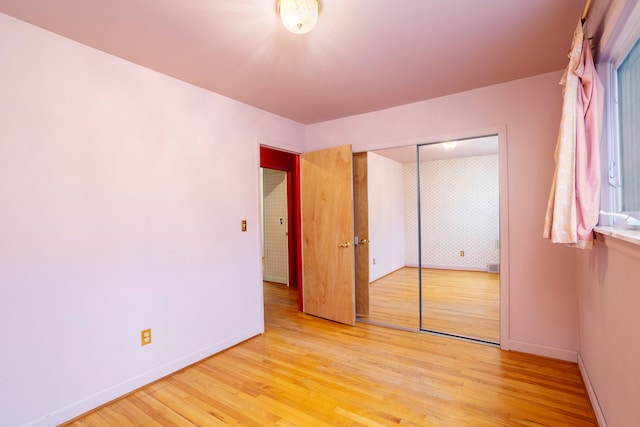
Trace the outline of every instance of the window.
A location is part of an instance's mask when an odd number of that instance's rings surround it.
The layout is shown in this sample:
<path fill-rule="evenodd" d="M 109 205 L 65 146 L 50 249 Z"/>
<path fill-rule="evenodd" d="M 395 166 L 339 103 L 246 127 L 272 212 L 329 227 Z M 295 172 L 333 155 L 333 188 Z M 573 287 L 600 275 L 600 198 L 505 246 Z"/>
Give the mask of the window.
<path fill-rule="evenodd" d="M 623 61 L 617 71 L 618 109 L 620 156 L 621 211 L 640 211 L 640 41 L 636 41 L 635 45 Z"/>
<path fill-rule="evenodd" d="M 631 212 L 633 217 L 640 218 L 640 1 L 631 0 L 626 2 L 610 32 L 607 40 L 602 40 L 601 51 L 597 59 L 599 76 L 605 88 L 604 117 L 601 148 L 602 166 L 601 209 L 608 212 Z M 600 215 L 600 225 L 616 225 L 616 217 Z M 619 221 L 617 225 L 628 225 Z"/>

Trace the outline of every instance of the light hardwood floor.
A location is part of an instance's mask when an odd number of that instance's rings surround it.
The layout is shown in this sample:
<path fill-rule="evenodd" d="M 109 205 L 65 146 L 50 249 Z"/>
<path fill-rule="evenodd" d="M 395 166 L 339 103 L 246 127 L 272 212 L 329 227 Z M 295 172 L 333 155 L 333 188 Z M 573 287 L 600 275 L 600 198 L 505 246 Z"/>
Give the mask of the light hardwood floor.
<path fill-rule="evenodd" d="M 123 398 L 92 412 L 70 424 L 74 426 L 195 426 L 231 425 L 332 426 L 343 425 L 376 426 L 404 425 L 417 426 L 596 426 L 595 420 L 576 364 L 528 355 L 441 337 L 359 323 L 354 328 L 297 312 L 297 293 L 283 285 L 265 283 L 265 333 L 143 388 Z"/>
<path fill-rule="evenodd" d="M 499 343 L 499 275 L 494 273 L 471 271 L 429 269 L 423 268 L 423 295 L 422 328 L 431 330 L 479 339 L 495 343 Z M 411 329 L 420 329 L 418 268 L 404 267 L 371 283 L 369 290 L 370 312 L 369 316 L 360 316 L 359 319 Z"/>

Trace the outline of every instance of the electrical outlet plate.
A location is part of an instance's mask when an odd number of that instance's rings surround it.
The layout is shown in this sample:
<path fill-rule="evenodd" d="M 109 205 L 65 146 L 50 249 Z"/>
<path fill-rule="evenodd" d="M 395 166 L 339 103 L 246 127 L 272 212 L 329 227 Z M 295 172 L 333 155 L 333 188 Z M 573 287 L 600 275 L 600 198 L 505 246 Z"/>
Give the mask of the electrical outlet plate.
<path fill-rule="evenodd" d="M 143 346 L 151 343 L 151 329 L 146 329 L 141 331 L 141 345 Z"/>

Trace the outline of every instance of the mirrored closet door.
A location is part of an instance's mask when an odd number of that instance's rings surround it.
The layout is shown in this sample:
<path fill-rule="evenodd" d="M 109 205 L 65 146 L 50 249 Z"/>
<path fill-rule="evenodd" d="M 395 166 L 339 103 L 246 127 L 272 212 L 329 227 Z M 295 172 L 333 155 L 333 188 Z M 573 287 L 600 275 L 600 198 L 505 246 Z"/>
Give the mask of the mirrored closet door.
<path fill-rule="evenodd" d="M 499 205 L 498 136 L 485 137 L 356 154 L 366 158 L 367 226 L 366 241 L 368 262 L 366 288 L 361 283 L 358 297 L 358 320 L 412 330 L 420 330 L 492 343 L 499 343 Z"/>

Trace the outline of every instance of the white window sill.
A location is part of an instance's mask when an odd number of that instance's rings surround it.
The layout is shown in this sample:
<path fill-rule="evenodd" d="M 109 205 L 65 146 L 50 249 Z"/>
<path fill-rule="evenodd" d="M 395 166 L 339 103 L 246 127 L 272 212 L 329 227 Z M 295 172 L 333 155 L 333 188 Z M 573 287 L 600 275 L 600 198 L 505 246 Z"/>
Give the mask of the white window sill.
<path fill-rule="evenodd" d="M 640 230 L 634 230 L 624 229 L 619 227 L 603 226 L 596 226 L 593 231 L 598 235 L 605 236 L 605 245 L 608 238 L 612 238 L 613 240 L 622 241 L 627 243 L 633 245 L 632 251 L 640 255 Z M 596 240 L 598 237 L 596 235 Z"/>

